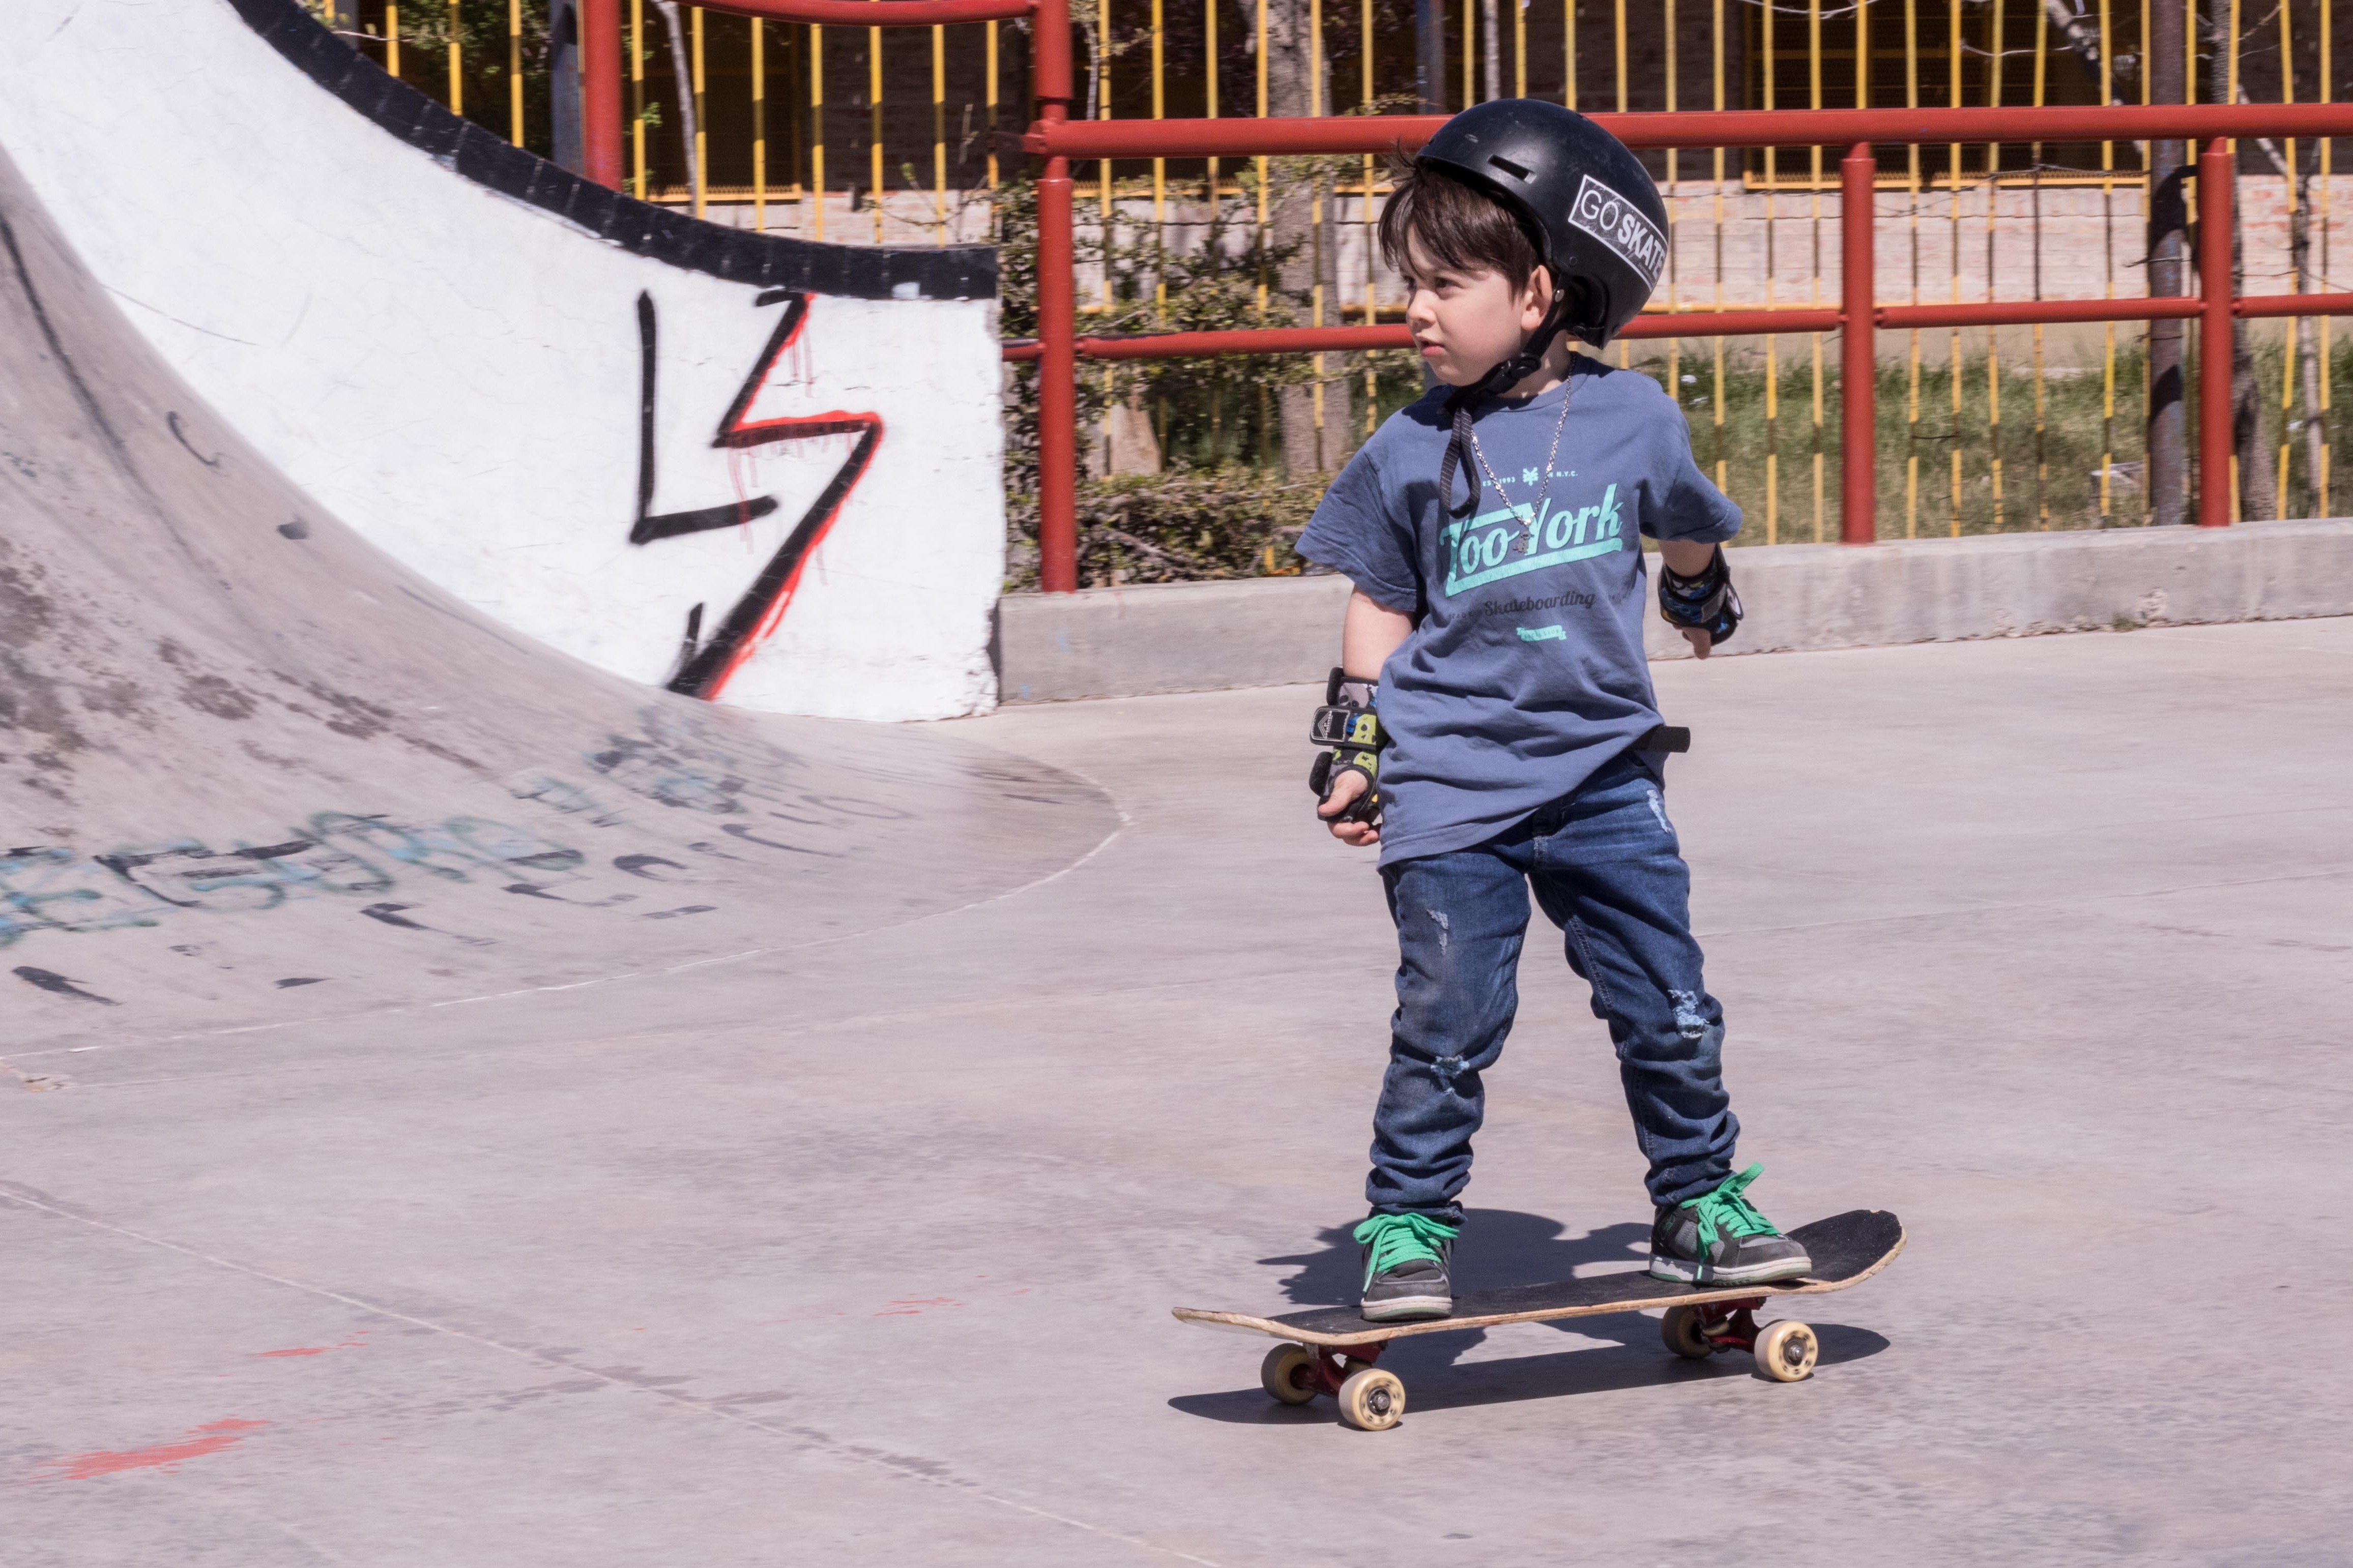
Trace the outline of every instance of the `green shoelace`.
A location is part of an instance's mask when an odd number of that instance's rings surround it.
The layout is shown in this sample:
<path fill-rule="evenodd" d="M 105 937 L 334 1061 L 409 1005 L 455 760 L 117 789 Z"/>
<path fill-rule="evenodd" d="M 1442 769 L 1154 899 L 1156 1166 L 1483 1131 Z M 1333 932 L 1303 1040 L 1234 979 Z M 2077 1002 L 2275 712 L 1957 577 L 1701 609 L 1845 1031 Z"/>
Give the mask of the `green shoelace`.
<path fill-rule="evenodd" d="M 1744 1197 L 1746 1188 L 1762 1173 L 1761 1163 L 1754 1163 L 1714 1190 L 1693 1201 L 1692 1207 L 1698 1230 L 1697 1249 L 1704 1256 L 1722 1237 L 1778 1236 L 1781 1233 Z"/>
<path fill-rule="evenodd" d="M 1366 1288 L 1378 1274 L 1402 1263 L 1440 1258 L 1439 1246 L 1458 1237 L 1460 1228 L 1419 1214 L 1373 1215 L 1353 1230 L 1353 1238 L 1368 1248 L 1364 1280 Z"/>

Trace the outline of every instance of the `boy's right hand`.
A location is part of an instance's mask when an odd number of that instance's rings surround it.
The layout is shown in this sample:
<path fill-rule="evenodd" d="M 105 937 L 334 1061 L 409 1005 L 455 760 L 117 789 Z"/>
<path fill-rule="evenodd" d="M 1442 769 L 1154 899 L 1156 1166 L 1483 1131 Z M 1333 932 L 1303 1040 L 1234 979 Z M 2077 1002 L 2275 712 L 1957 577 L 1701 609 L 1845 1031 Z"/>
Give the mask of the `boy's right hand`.
<path fill-rule="evenodd" d="M 1368 847 L 1379 844 L 1379 832 L 1377 825 L 1356 820 L 1331 821 L 1370 788 L 1369 781 L 1361 773 L 1351 772 L 1343 774 L 1334 785 L 1330 797 L 1316 807 L 1318 816 L 1326 819 L 1329 829 L 1335 837 L 1353 847 Z"/>

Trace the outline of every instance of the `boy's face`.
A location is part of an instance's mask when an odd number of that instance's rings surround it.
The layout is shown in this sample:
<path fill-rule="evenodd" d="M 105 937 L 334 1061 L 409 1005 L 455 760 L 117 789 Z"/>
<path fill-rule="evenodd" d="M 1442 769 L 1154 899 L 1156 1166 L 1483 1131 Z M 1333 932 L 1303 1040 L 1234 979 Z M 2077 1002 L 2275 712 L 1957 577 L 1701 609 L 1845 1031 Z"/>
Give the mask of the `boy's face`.
<path fill-rule="evenodd" d="M 1469 271 L 1445 268 L 1429 257 L 1415 236 L 1409 236 L 1407 247 L 1408 322 L 1419 353 L 1439 380 L 1451 386 L 1471 385 L 1521 346 L 1524 338 L 1539 325 L 1552 296 L 1548 274 L 1539 268 L 1525 286 L 1515 289 L 1502 273 L 1490 270 Z"/>

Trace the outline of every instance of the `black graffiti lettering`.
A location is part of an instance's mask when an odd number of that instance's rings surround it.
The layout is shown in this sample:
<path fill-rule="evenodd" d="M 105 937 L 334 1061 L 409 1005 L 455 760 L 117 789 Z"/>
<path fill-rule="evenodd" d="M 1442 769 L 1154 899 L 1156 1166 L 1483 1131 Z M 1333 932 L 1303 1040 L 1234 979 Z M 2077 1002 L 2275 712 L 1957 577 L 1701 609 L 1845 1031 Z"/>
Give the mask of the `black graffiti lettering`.
<path fill-rule="evenodd" d="M 343 847 L 353 842 L 380 853 L 394 868 L 407 867 L 449 881 L 491 881 L 575 907 L 595 908 L 637 901 L 635 891 L 567 898 L 534 882 L 510 882 L 517 869 L 578 886 L 587 856 L 528 828 L 483 817 L 459 816 L 430 826 L 408 826 L 382 816 L 329 812 L 314 815 L 305 835 L 217 849 L 193 839 L 175 839 L 87 856 L 67 846 L 29 846 L 0 853 L 0 949 L 37 931 L 100 932 L 126 928 L 152 928 L 185 911 L 216 914 L 261 912 L 326 893 L 367 898 L 394 888 L 396 874 Z M 409 903 L 375 903 L 360 911 L 381 922 L 421 931 L 434 929 L 402 917 Z M 659 881 L 644 867 L 678 865 L 659 856 L 642 856 L 618 868 Z M 551 780 L 546 787 L 559 800 L 586 799 L 577 790 Z M 490 945 L 490 939 L 441 932 L 469 944 Z M 171 950 L 192 955 L 199 949 L 183 942 Z"/>
<path fill-rule="evenodd" d="M 142 852 L 126 851 L 93 856 L 93 861 L 111 871 L 124 881 L 164 903 L 185 909 L 200 907 L 195 900 L 175 898 L 141 880 L 136 874 L 159 862 L 191 856 L 205 857 L 211 853 L 191 841 L 185 841 L 162 849 Z"/>
<path fill-rule="evenodd" d="M 586 856 L 579 850 L 550 842 L 527 829 L 490 819 L 472 816 L 458 816 L 445 823 L 445 831 L 464 850 L 488 865 L 522 868 L 534 872 L 555 873 L 575 870 L 585 863 Z"/>
<path fill-rule="evenodd" d="M 311 841 L 305 839 L 294 839 L 279 845 L 240 848 L 230 853 L 248 858 L 258 860 L 274 859 L 298 855 L 315 847 Z"/>
<path fill-rule="evenodd" d="M 909 820 L 913 814 L 897 807 L 857 797 L 832 795 L 805 795 L 802 798 L 810 804 L 854 816 L 875 820 Z"/>
<path fill-rule="evenodd" d="M 360 911 L 363 915 L 396 928 L 447 936 L 471 946 L 488 946 L 496 944 L 493 939 L 469 936 L 442 931 L 406 918 L 406 912 L 417 906 L 400 903 L 385 902 L 367 906 Z"/>
<path fill-rule="evenodd" d="M 841 413 L 747 422 L 747 413 L 781 355 L 793 344 L 806 323 L 810 303 L 806 293 L 765 289 L 754 304 L 786 306 L 778 323 L 719 426 L 712 446 L 735 450 L 829 436 L 857 436 L 845 460 L 754 581 L 706 640 L 700 640 L 701 605 L 692 615 L 668 689 L 705 700 L 713 699 L 755 645 L 773 630 L 796 590 L 803 569 L 871 459 L 883 430 L 879 415 Z M 650 293 L 641 292 L 636 306 L 640 345 L 639 460 L 637 507 L 628 542 L 638 545 L 747 523 L 778 510 L 773 496 L 748 497 L 734 503 L 662 514 L 652 512 L 657 470 L 655 441 L 659 323 Z"/>
<path fill-rule="evenodd" d="M 730 824 L 722 827 L 723 832 L 744 841 L 797 853 L 828 858 L 841 858 L 837 852 L 826 851 L 761 837 L 745 826 Z"/>
<path fill-rule="evenodd" d="M 167 426 L 175 438 L 190 454 L 207 468 L 217 470 L 222 467 L 219 454 L 208 457 L 198 451 L 190 440 L 181 416 L 177 411 L 168 411 L 167 416 Z"/>
<path fill-rule="evenodd" d="M 121 879 L 63 846 L 15 848 L 0 858 L 0 949 L 39 929 L 87 932 L 156 925 L 164 907 L 142 889 L 126 886 Z"/>
<path fill-rule="evenodd" d="M 298 893 L 336 885 L 327 872 L 342 864 L 356 867 L 362 874 L 338 890 L 369 891 L 391 885 L 385 874 L 337 849 L 323 850 L 316 866 L 301 858 L 322 849 L 313 839 L 296 839 L 276 844 L 216 850 L 187 839 L 148 849 L 119 851 L 91 858 L 122 881 L 158 901 L 181 909 L 218 910 L 235 906 L 248 910 L 276 908 Z M 233 903 L 223 896 L 240 895 Z"/>
<path fill-rule="evenodd" d="M 527 883 L 508 885 L 503 890 L 511 894 L 525 896 L 580 908 L 603 908 L 636 900 L 637 894 L 622 892 L 596 900 L 579 900 L 566 899 L 546 889 Z"/>
<path fill-rule="evenodd" d="M 738 815 L 748 809 L 735 796 L 743 781 L 728 777 L 716 777 L 660 749 L 635 738 L 615 737 L 613 746 L 587 757 L 591 765 L 619 786 L 666 806 L 718 815 Z"/>
<path fill-rule="evenodd" d="M 631 530 L 629 542 L 641 545 L 659 540 L 737 526 L 771 515 L 779 506 L 773 497 L 761 496 L 740 502 L 651 517 L 640 517 Z"/>
<path fill-rule="evenodd" d="M 504 786 L 518 800 L 535 801 L 565 815 L 588 815 L 594 826 L 615 826 L 624 819 L 619 812 L 607 809 L 583 790 L 570 782 L 544 775 L 511 778 Z"/>
<path fill-rule="evenodd" d="M 322 841 L 339 839 L 353 841 L 386 858 L 448 881 L 468 882 L 467 867 L 480 869 L 489 861 L 438 830 L 407 828 L 379 815 L 360 816 L 340 813 L 322 813 L 311 817 L 310 826 Z M 439 859 L 457 861 L 456 865 L 438 864 Z"/>
<path fill-rule="evenodd" d="M 573 868 L 582 863 L 583 856 L 577 851 L 566 849 L 508 858 L 509 863 L 540 870 L 558 870 Z"/>

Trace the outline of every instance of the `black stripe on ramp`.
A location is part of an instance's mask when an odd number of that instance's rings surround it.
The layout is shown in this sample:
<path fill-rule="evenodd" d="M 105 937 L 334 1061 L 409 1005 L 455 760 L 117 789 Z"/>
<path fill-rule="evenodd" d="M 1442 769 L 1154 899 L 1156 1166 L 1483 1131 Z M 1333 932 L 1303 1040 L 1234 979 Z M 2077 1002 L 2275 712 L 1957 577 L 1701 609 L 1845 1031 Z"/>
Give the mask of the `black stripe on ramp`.
<path fill-rule="evenodd" d="M 256 33 L 313 81 L 387 132 L 476 183 L 565 218 L 631 253 L 732 281 L 832 296 L 865 299 L 973 300 L 997 297 L 997 260 L 993 246 L 887 247 L 833 245 L 731 228 L 635 200 L 581 177 L 511 143 L 392 77 L 316 21 L 297 0 L 227 0 Z"/>

